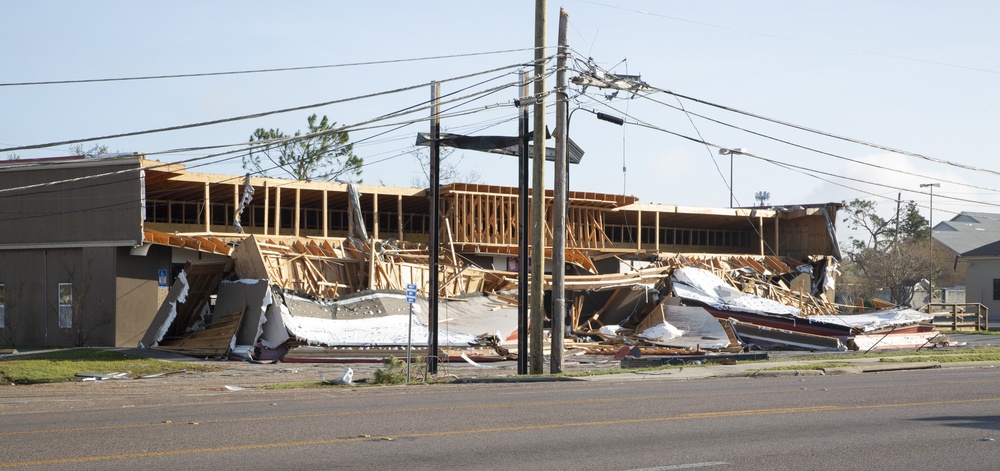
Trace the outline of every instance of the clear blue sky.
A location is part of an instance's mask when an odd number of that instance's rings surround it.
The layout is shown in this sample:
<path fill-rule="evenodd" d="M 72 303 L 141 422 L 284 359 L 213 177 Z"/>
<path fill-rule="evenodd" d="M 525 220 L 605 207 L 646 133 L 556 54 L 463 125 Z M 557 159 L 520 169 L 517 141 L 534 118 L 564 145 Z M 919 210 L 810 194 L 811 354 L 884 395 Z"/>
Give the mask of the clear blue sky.
<path fill-rule="evenodd" d="M 0 83 L 163 75 L 341 64 L 513 50 L 518 52 L 288 72 L 63 85 L 0 86 L 0 147 L 12 147 L 173 126 L 379 93 L 529 61 L 533 44 L 534 1 L 370 2 L 260 2 L 256 1 L 88 2 L 52 1 L 12 2 L 4 7 L 6 41 L 0 43 Z M 1000 172 L 1000 52 L 1000 3 L 987 1 L 595 1 L 548 2 L 548 45 L 554 50 L 560 5 L 570 13 L 569 42 L 575 56 L 619 73 L 639 74 L 651 85 L 721 105 L 961 165 Z M 848 188 L 746 156 L 736 156 L 734 190 L 738 204 L 753 205 L 755 191 L 770 191 L 772 204 L 818 203 L 862 198 L 876 200 L 888 216 L 900 187 L 927 212 L 928 196 L 919 183 L 941 182 L 934 195 L 935 222 L 963 211 L 1000 212 L 1000 177 L 994 173 L 970 170 L 836 140 L 684 100 L 680 102 L 688 110 L 731 125 L 838 156 L 913 173 L 904 175 L 798 148 L 693 116 L 677 111 L 678 99 L 666 94 L 606 101 L 599 90 L 589 89 L 578 101 L 585 109 L 630 115 L 629 119 L 729 147 L 745 147 L 755 155 L 829 174 L 820 177 Z M 634 195 L 644 202 L 727 208 L 730 160 L 708 147 L 634 124 L 619 128 L 579 111 L 573 115 L 571 135 L 587 152 L 582 164 L 572 169 L 572 189 Z M 427 101 L 430 87 L 421 86 L 412 91 L 194 129 L 99 141 L 113 150 L 153 153 L 174 149 L 245 142 L 256 127 L 302 130 L 311 111 L 341 123 L 354 124 Z M 391 127 L 351 131 L 357 154 L 365 159 L 364 182 L 408 187 L 422 175 L 411 152 L 416 133 L 428 129 L 424 122 L 374 137 Z M 515 91 L 508 88 L 461 106 L 469 114 L 444 119 L 446 132 L 516 135 Z M 478 172 L 482 183 L 516 186 L 516 159 L 469 152 L 455 156 L 461 172 Z M 443 84 L 443 93 L 470 93 L 515 80 L 510 69 Z M 238 159 L 191 169 L 213 173 L 244 173 Z M 68 145 L 15 152 L 24 158 L 69 155 Z M 165 162 L 197 157 L 210 151 L 152 156 Z"/>

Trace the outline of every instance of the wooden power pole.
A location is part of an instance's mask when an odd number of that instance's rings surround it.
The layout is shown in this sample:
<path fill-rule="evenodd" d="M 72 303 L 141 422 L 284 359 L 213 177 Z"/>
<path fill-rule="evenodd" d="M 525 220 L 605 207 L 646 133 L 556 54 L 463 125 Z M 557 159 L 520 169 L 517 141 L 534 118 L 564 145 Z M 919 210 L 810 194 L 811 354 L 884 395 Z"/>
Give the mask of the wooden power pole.
<path fill-rule="evenodd" d="M 565 295 L 565 261 L 567 198 L 566 184 L 567 170 L 567 111 L 568 105 L 566 91 L 567 87 L 566 66 L 568 13 L 564 9 L 560 9 L 558 33 L 558 47 L 556 71 L 556 103 L 554 187 L 552 262 L 552 295 L 550 372 L 555 375 L 563 371 L 563 354 L 566 310 Z"/>
<path fill-rule="evenodd" d="M 544 168 L 546 151 L 545 140 L 545 62 L 546 0 L 536 0 L 535 23 L 535 33 L 534 94 L 537 100 L 534 111 L 533 147 L 534 151 L 531 200 L 532 212 L 531 255 L 530 300 L 530 340 L 529 345 L 531 374 L 542 374 L 544 358 L 543 353 L 544 298 L 543 293 L 545 245 L 544 220 L 545 201 Z"/>

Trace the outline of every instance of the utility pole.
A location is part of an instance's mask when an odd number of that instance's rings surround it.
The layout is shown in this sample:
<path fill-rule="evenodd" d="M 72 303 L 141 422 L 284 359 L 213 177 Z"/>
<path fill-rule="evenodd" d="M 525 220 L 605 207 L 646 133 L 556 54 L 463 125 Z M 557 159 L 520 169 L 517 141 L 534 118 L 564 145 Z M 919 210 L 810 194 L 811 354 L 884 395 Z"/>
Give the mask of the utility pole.
<path fill-rule="evenodd" d="M 536 0 L 535 23 L 535 35 L 534 94 L 537 100 L 534 111 L 534 130 L 533 139 L 534 153 L 531 202 L 532 210 L 531 258 L 532 264 L 530 299 L 530 374 L 543 374 L 544 312 L 544 298 L 543 293 L 545 242 L 544 226 L 545 192 L 544 181 L 545 147 L 545 64 L 546 0 Z"/>
<path fill-rule="evenodd" d="M 527 105 L 519 109 L 519 159 L 518 172 L 519 176 L 518 197 L 518 297 L 518 375 L 528 374 L 529 344 L 529 329 L 528 262 L 529 230 L 528 213 L 529 209 L 528 200 L 528 138 L 529 130 Z M 528 96 L 528 71 L 521 71 L 521 89 L 520 96 Z"/>
<path fill-rule="evenodd" d="M 931 265 L 928 290 L 928 304 L 933 303 L 934 281 L 934 268 L 933 233 L 933 192 L 935 187 L 941 187 L 940 183 L 926 183 L 924 184 L 920 184 L 920 188 L 929 188 L 930 208 L 929 218 L 928 245 L 929 254 Z"/>
<path fill-rule="evenodd" d="M 565 258 L 567 206 L 566 178 L 567 174 L 567 110 L 568 106 L 566 68 L 568 13 L 560 7 L 560 14 L 558 32 L 558 47 L 556 71 L 556 103 L 554 184 L 553 229 L 552 258 L 553 276 L 552 291 L 550 372 L 555 375 L 563 371 L 563 352 L 566 310 L 565 295 Z"/>
<path fill-rule="evenodd" d="M 440 210 L 439 206 L 440 184 L 439 174 L 440 154 L 440 110 L 439 106 L 440 88 L 440 82 L 431 83 L 431 99 L 432 103 L 430 129 L 432 141 L 431 145 L 429 169 L 430 177 L 430 218 L 430 274 L 428 299 L 429 305 L 428 322 L 429 326 L 428 341 L 427 372 L 431 374 L 437 374 L 438 338 L 438 325 L 439 269 L 439 238 Z M 372 247 L 372 256 L 374 257 L 374 247 Z"/>

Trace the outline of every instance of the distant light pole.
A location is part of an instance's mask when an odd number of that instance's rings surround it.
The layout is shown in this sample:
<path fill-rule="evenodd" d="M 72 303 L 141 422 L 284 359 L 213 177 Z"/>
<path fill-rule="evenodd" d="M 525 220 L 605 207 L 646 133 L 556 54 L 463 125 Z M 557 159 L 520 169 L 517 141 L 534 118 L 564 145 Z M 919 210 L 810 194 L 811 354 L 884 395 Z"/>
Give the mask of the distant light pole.
<path fill-rule="evenodd" d="M 733 189 L 734 185 L 733 180 L 733 166 L 734 156 L 738 154 L 746 154 L 747 150 L 746 148 L 735 148 L 731 149 L 727 148 L 719 148 L 718 153 L 721 155 L 729 155 L 731 160 L 730 171 L 729 190 L 730 188 L 730 208 L 734 208 L 733 197 Z"/>
<path fill-rule="evenodd" d="M 920 185 L 921 188 L 929 188 L 930 203 L 929 232 L 928 236 L 929 240 L 928 246 L 929 250 L 929 256 L 931 263 L 931 268 L 929 280 L 929 289 L 928 304 L 933 302 L 934 269 L 933 258 L 933 189 L 936 187 L 940 187 L 940 183 L 925 183 Z"/>

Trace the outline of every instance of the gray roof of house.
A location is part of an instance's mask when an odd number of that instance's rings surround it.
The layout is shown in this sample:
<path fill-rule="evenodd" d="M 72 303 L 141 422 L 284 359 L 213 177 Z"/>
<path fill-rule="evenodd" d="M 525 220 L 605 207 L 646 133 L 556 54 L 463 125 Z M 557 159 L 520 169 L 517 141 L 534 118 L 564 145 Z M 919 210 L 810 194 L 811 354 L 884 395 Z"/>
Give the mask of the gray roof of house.
<path fill-rule="evenodd" d="M 958 254 L 966 254 L 971 251 L 1000 241 L 1000 214 L 972 212 L 962 212 L 950 220 L 942 222 L 933 227 L 933 238 Z"/>

